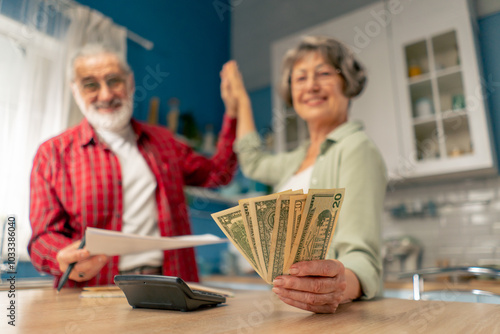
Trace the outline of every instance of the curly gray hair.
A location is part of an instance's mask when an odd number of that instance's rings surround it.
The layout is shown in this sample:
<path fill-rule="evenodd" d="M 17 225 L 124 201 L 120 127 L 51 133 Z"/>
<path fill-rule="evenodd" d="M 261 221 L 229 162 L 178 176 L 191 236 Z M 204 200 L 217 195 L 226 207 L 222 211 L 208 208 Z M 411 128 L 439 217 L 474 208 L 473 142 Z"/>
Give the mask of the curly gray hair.
<path fill-rule="evenodd" d="M 344 44 L 334 39 L 320 36 L 307 36 L 302 40 L 298 46 L 288 51 L 284 57 L 280 87 L 280 93 L 287 106 L 291 107 L 293 106 L 291 90 L 291 76 L 292 70 L 297 61 L 303 59 L 303 57 L 312 52 L 318 52 L 332 66 L 336 69 L 342 77 L 344 82 L 343 94 L 349 98 L 353 98 L 361 93 L 366 83 L 366 73 L 364 67 L 354 56 L 352 51 Z"/>

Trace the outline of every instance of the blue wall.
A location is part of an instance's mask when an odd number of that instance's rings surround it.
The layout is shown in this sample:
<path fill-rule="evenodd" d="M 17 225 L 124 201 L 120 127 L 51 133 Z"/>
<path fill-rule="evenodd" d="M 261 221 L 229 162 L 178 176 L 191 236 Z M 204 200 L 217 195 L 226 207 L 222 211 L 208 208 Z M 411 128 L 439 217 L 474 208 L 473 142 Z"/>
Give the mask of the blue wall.
<path fill-rule="evenodd" d="M 500 144 L 500 12 L 483 18 L 478 21 L 479 27 L 479 40 L 483 63 L 483 75 L 487 84 L 484 88 L 488 101 L 495 145 L 497 149 L 497 158 L 499 158 L 499 167 L 500 165 L 500 156 L 499 152 Z"/>
<path fill-rule="evenodd" d="M 146 92 L 145 98 L 143 88 L 136 92 L 136 97 L 139 98 L 134 114 L 137 119 L 147 120 L 150 97 L 156 96 L 160 97 L 160 124 L 166 124 L 166 115 L 168 111 L 168 100 L 172 97 L 179 97 L 181 114 L 190 110 L 195 116 L 199 129 L 203 130 L 206 123 L 215 124 L 215 130 L 219 131 L 224 110 L 220 94 L 220 85 L 219 72 L 224 62 L 229 59 L 230 10 L 215 8 L 213 1 L 200 0 L 194 1 L 176 1 L 154 0 L 131 1 L 115 0 L 77 0 L 82 4 L 90 7 L 110 17 L 118 24 L 155 43 L 154 49 L 149 52 L 129 39 L 128 44 L 128 60 L 134 72 L 137 86 L 144 86 L 142 82 L 148 75 L 148 68 L 155 70 L 159 65 L 159 71 L 170 73 L 156 88 Z"/>

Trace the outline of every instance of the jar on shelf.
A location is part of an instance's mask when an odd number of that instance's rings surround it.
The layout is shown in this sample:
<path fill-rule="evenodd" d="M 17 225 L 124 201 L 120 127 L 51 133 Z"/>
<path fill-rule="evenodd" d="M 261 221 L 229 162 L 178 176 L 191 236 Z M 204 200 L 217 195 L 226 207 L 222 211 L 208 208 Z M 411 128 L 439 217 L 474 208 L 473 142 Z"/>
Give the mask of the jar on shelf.
<path fill-rule="evenodd" d="M 422 74 L 422 70 L 421 68 L 415 60 L 411 60 L 408 67 L 408 76 L 411 78 Z"/>

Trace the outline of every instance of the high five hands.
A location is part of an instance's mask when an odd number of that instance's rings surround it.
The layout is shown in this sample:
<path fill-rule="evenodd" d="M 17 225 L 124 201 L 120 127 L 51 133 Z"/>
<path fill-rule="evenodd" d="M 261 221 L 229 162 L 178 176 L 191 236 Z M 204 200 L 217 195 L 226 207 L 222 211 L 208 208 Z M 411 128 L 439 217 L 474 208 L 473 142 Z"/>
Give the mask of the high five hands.
<path fill-rule="evenodd" d="M 233 117 L 233 118 L 238 116 L 238 111 L 242 103 L 248 102 L 248 95 L 244 86 L 243 80 L 236 61 L 232 60 L 224 64 L 220 73 L 221 81 L 221 97 L 225 105 L 228 116 Z"/>

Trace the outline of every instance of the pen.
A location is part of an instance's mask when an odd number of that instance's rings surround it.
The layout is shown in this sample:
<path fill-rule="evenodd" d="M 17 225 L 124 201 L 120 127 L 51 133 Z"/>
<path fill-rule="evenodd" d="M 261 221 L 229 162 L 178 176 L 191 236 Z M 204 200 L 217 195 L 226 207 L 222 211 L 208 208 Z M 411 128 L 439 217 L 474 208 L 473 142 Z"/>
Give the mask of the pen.
<path fill-rule="evenodd" d="M 59 292 L 64 285 L 65 285 L 72 270 L 76 263 L 77 262 L 74 262 L 69 265 L 64 274 L 59 282 L 57 289 L 57 292 Z M 78 249 L 82 249 L 85 245 L 85 235 L 84 235 L 78 248 Z"/>

